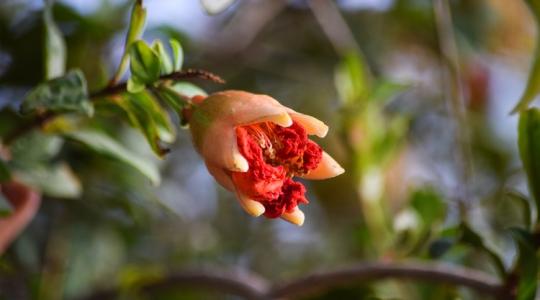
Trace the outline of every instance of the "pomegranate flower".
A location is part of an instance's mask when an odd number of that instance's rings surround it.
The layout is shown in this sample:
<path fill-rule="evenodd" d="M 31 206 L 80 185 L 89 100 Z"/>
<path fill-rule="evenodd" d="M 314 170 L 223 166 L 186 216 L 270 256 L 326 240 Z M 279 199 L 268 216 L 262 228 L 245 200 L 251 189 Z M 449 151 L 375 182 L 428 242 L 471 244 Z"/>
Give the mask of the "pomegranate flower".
<path fill-rule="evenodd" d="M 213 94 L 206 98 L 193 98 L 194 105 L 189 121 L 195 147 L 202 156 L 209 171 L 218 182 L 227 189 L 235 193 L 243 209 L 252 216 L 264 215 L 269 218 L 280 217 L 294 224 L 303 225 L 304 215 L 297 205 L 309 203 L 305 196 L 306 190 L 303 184 L 292 179 L 296 176 L 307 179 L 324 179 L 333 177 L 343 173 L 343 168 L 314 142 L 309 139 L 308 134 L 323 137 L 327 134 L 328 128 L 324 123 L 311 116 L 299 113 L 280 104 L 277 100 L 265 95 L 258 95 L 240 91 L 226 91 Z"/>

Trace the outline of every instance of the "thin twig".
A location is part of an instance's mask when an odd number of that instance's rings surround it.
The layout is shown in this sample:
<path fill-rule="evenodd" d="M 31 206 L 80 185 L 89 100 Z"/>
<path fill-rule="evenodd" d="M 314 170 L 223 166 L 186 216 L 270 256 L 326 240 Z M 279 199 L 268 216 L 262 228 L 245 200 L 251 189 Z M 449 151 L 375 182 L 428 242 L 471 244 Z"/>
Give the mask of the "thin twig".
<path fill-rule="evenodd" d="M 42 114 L 39 114 L 32 119 L 8 133 L 3 137 L 3 145 L 8 146 L 17 139 L 35 129 L 44 126 L 45 124 L 61 114 L 61 113 L 50 111 L 48 111 Z M 197 78 L 210 81 L 217 83 L 224 83 L 225 81 L 220 77 L 208 71 L 195 69 L 187 69 L 187 70 L 175 72 L 161 76 L 158 81 L 193 79 Z M 127 90 L 127 83 L 124 83 L 108 86 L 96 92 L 90 94 L 90 100 L 94 101 L 98 99 L 124 92 Z"/>
<path fill-rule="evenodd" d="M 351 284 L 365 284 L 365 282 L 384 279 L 395 279 L 418 280 L 463 286 L 497 299 L 507 299 L 507 292 L 504 285 L 495 278 L 482 272 L 466 268 L 437 263 L 416 262 L 402 263 L 397 263 L 375 262 L 377 263 L 360 263 L 353 266 L 331 271 L 310 274 L 272 286 L 265 280 L 254 274 L 247 276 L 239 276 L 233 273 L 210 271 L 201 271 L 195 272 L 191 271 L 175 273 L 165 278 L 138 287 L 138 291 L 148 294 L 169 289 L 190 287 L 210 292 L 219 292 L 231 294 L 243 297 L 247 299 L 289 299 L 324 291 L 340 286 Z M 106 299 L 115 299 L 120 294 L 119 290 L 112 289 L 107 291 L 97 292 L 83 300 Z"/>
<path fill-rule="evenodd" d="M 444 70 L 442 79 L 445 90 L 445 97 L 451 109 L 451 113 L 456 123 L 456 139 L 459 144 L 460 150 L 456 156 L 461 172 L 462 181 L 459 185 L 459 193 L 460 213 L 464 216 L 468 204 L 466 199 L 470 199 L 469 194 L 469 187 L 471 183 L 473 168 L 472 153 L 466 115 L 465 102 L 458 51 L 449 3 L 449 0 L 434 0 L 433 7 L 440 50 L 444 64 Z"/>

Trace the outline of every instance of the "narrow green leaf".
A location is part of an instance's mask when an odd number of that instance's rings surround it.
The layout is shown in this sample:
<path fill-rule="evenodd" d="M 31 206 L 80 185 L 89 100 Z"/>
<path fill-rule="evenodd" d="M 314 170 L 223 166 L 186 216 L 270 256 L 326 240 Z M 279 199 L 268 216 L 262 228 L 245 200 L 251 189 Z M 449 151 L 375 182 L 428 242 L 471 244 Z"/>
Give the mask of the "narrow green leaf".
<path fill-rule="evenodd" d="M 159 86 L 158 91 L 160 96 L 174 111 L 178 113 L 182 111 L 182 109 L 186 106 L 188 97 L 182 95 L 175 90 L 170 87 L 166 86 Z"/>
<path fill-rule="evenodd" d="M 146 160 L 142 157 L 140 157 L 133 153 L 113 139 L 103 133 L 97 131 L 84 130 L 75 132 L 68 133 L 67 136 L 84 144 L 95 151 L 102 154 L 116 159 L 133 167 L 149 179 L 154 185 L 158 185 L 160 181 L 160 175 L 157 167 L 151 162 Z"/>
<path fill-rule="evenodd" d="M 462 223 L 460 226 L 461 234 L 460 242 L 466 244 L 483 251 L 491 259 L 495 266 L 498 272 L 502 276 L 506 276 L 506 270 L 504 264 L 500 255 L 492 249 L 492 247 L 487 245 L 486 240 L 482 237 L 476 232 L 466 223 Z"/>
<path fill-rule="evenodd" d="M 524 110 L 528 108 L 529 104 L 537 97 L 540 92 L 540 45 L 538 41 L 539 37 L 537 36 L 536 48 L 533 54 L 533 61 L 525 89 L 517 105 L 513 109 L 511 113 L 513 114 Z M 540 29 L 540 4 L 538 0 L 524 0 L 528 5 L 535 20 L 538 29 Z"/>
<path fill-rule="evenodd" d="M 193 85 L 192 87 L 187 86 L 186 88 L 179 88 L 179 90 L 186 92 L 183 94 L 179 93 L 177 90 L 169 86 L 160 86 L 158 89 L 159 97 L 173 109 L 179 117 L 181 126 L 187 126 L 189 121 L 184 118 L 183 110 L 187 105 L 189 99 L 194 96 L 204 94 L 206 93 L 197 87 Z M 200 91 L 196 90 L 199 89 Z"/>
<path fill-rule="evenodd" d="M 45 79 L 51 79 L 63 75 L 65 71 L 66 59 L 66 48 L 64 39 L 62 33 L 55 24 L 52 12 L 53 0 L 45 1 L 44 16 L 44 23 L 45 35 L 44 39 L 45 43 L 44 52 L 45 56 L 44 60 L 45 64 Z"/>
<path fill-rule="evenodd" d="M 179 71 L 182 69 L 183 63 L 184 58 L 183 49 L 180 43 L 180 42 L 175 39 L 170 39 L 169 42 L 172 50 L 173 56 L 174 66 L 173 64 L 174 71 Z"/>
<path fill-rule="evenodd" d="M 8 216 L 13 212 L 13 208 L 9 201 L 7 200 L 3 194 L 0 194 L 0 217 L 4 217 Z"/>
<path fill-rule="evenodd" d="M 124 53 L 121 59 L 119 67 L 114 77 L 114 81 L 118 81 L 123 75 L 127 69 L 127 67 L 129 60 L 129 50 L 131 47 L 132 43 L 141 37 L 146 23 L 146 9 L 142 5 L 142 1 L 135 1 L 131 14 L 130 22 L 128 31 L 124 47 Z"/>
<path fill-rule="evenodd" d="M 517 191 L 508 191 L 505 196 L 512 200 L 520 206 L 522 210 L 523 219 L 525 227 L 525 228 L 529 229 L 532 225 L 532 210 L 531 206 L 532 204 L 528 197 L 524 195 Z"/>
<path fill-rule="evenodd" d="M 520 155 L 527 177 L 530 191 L 536 203 L 537 215 L 537 219 L 540 215 L 540 110 L 536 108 L 531 108 L 521 113 L 520 116 L 518 130 L 518 143 Z"/>
<path fill-rule="evenodd" d="M 9 181 L 11 178 L 11 173 L 5 161 L 0 158 L 0 183 Z"/>
<path fill-rule="evenodd" d="M 160 157 L 166 154 L 168 150 L 162 146 L 162 142 L 172 142 L 175 137 L 175 132 L 171 122 L 167 113 L 146 91 L 135 94 L 125 94 L 123 97 L 115 99 L 116 103 L 125 111 L 132 125 L 140 130 L 145 136 L 153 151 Z"/>
<path fill-rule="evenodd" d="M 93 106 L 88 97 L 87 85 L 84 76 L 80 70 L 72 70 L 63 76 L 58 78 L 53 79 L 39 85 L 29 92 L 26 96 L 21 106 L 21 113 L 26 114 L 33 112 L 53 111 L 58 112 L 77 112 L 84 113 L 91 117 L 94 111 Z"/>
<path fill-rule="evenodd" d="M 212 15 L 217 14 L 225 10 L 235 2 L 235 0 L 201 0 L 201 2 L 203 6 L 207 13 Z"/>
<path fill-rule="evenodd" d="M 170 57 L 165 48 L 163 44 L 160 40 L 155 40 L 152 45 L 152 49 L 157 53 L 160 60 L 161 72 L 161 74 L 169 74 L 173 72 L 173 64 Z"/>
<path fill-rule="evenodd" d="M 46 195 L 51 197 L 66 198 L 78 198 L 82 192 L 82 187 L 79 180 L 68 165 L 64 163 L 61 163 L 50 166 L 37 166 L 32 169 L 22 172 L 17 172 L 17 178 L 24 183 L 30 186 L 36 187 Z"/>
<path fill-rule="evenodd" d="M 516 266 L 519 278 L 519 282 L 517 292 L 517 296 L 516 300 L 534 300 L 535 298 L 537 288 L 538 262 L 535 248 L 534 240 L 530 233 L 521 229 L 511 228 L 510 232 L 517 245 L 518 251 Z"/>
<path fill-rule="evenodd" d="M 160 60 L 158 54 L 152 49 L 143 41 L 140 40 L 133 43 L 129 51 L 131 60 L 130 61 L 130 68 L 132 73 L 132 77 L 135 77 L 137 81 L 143 83 L 147 84 L 151 84 L 158 80 L 160 73 Z"/>

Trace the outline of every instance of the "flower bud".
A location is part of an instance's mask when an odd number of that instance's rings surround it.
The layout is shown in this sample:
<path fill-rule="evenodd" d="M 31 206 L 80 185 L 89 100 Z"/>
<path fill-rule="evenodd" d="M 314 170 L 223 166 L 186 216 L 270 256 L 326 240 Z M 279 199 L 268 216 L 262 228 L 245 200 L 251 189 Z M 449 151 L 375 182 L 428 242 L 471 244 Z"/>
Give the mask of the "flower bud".
<path fill-rule="evenodd" d="M 345 171 L 337 162 L 314 142 L 309 139 L 309 135 L 324 137 L 328 131 L 328 127 L 322 122 L 313 117 L 299 113 L 280 104 L 277 100 L 265 95 L 259 95 L 241 91 L 224 91 L 211 95 L 193 106 L 189 122 L 195 147 L 202 156 L 209 171 L 220 184 L 230 191 L 235 192 L 241 205 L 247 213 L 253 216 L 264 215 L 269 218 L 280 217 L 294 224 L 303 225 L 304 215 L 297 204 L 308 204 L 305 194 L 306 190 L 303 184 L 292 179 L 297 176 L 308 179 L 327 179 L 341 174 Z"/>

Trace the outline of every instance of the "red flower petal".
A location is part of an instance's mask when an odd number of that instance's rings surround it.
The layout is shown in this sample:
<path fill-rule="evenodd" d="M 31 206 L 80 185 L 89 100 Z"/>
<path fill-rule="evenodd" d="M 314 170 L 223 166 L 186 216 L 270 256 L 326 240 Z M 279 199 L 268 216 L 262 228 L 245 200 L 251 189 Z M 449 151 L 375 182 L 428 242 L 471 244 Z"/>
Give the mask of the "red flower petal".
<path fill-rule="evenodd" d="M 303 155 L 303 167 L 306 171 L 310 171 L 316 169 L 320 163 L 322 159 L 322 155 L 323 151 L 322 151 L 321 147 L 314 142 L 310 140 L 308 140 L 306 144 L 305 149 Z"/>
<path fill-rule="evenodd" d="M 245 128 L 240 127 L 236 130 L 240 153 L 245 157 L 249 164 L 249 168 L 247 172 L 232 172 L 232 178 L 234 183 L 241 192 L 252 199 L 262 201 L 266 199 L 272 199 L 278 197 L 286 174 L 285 170 L 283 166 L 271 166 L 264 161 L 263 153 L 261 148 L 253 136 L 249 135 Z"/>
<path fill-rule="evenodd" d="M 283 213 L 287 212 L 291 213 L 298 204 L 307 204 L 309 201 L 305 198 L 305 194 L 306 190 L 303 184 L 296 182 L 289 178 L 287 178 L 283 184 L 280 196 L 276 200 L 264 202 L 262 202 L 265 207 L 265 211 L 264 215 L 269 218 L 275 218 L 280 217 Z"/>
<path fill-rule="evenodd" d="M 270 123 L 261 123 L 239 127 L 236 130 L 238 147 L 240 152 L 248 162 L 249 168 L 247 172 L 232 172 L 232 179 L 238 190 L 243 194 L 263 204 L 265 208 L 265 216 L 269 218 L 278 218 L 285 212 L 292 213 L 299 203 L 309 203 L 305 196 L 306 189 L 301 183 L 293 181 L 290 177 L 304 174 L 316 168 L 322 160 L 322 150 L 314 141 L 309 140 L 305 129 L 299 124 L 295 122 L 289 127 L 283 127 Z"/>

